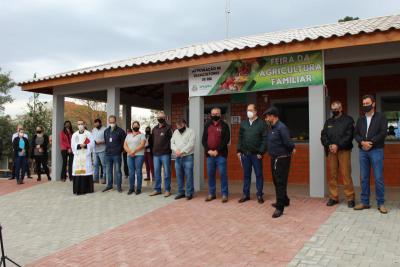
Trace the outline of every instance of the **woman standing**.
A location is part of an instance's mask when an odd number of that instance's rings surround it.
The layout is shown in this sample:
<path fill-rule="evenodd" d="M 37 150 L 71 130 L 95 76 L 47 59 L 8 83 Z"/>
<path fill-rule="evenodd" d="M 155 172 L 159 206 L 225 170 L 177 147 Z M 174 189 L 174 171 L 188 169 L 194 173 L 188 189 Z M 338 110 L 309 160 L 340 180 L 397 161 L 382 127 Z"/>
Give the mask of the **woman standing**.
<path fill-rule="evenodd" d="M 141 194 L 142 180 L 142 170 L 144 159 L 144 151 L 146 139 L 144 134 L 140 133 L 140 125 L 138 121 L 134 121 L 132 124 L 132 128 L 133 132 L 128 134 L 125 140 L 124 144 L 124 148 L 127 153 L 127 160 L 129 171 L 129 180 L 130 188 L 128 192 L 128 195 L 132 194 L 135 190 L 135 173 L 137 180 L 136 195 Z"/>
<path fill-rule="evenodd" d="M 44 133 L 44 128 L 41 126 L 37 126 L 36 129 L 36 133 L 33 137 L 31 145 L 31 157 L 35 160 L 36 170 L 38 176 L 37 181 L 41 181 L 41 179 L 42 167 L 47 177 L 50 182 L 51 178 L 49 173 L 48 164 L 48 151 L 49 137 L 45 134 Z"/>
<path fill-rule="evenodd" d="M 21 127 L 18 131 L 18 136 L 13 139 L 13 147 L 15 162 L 15 172 L 17 183 L 18 184 L 23 184 L 24 182 L 23 183 L 24 176 L 27 171 L 28 164 L 27 163 L 28 159 L 29 143 L 28 139 L 24 136 L 24 131 Z"/>
<path fill-rule="evenodd" d="M 154 178 L 154 168 L 152 151 L 152 147 L 153 141 L 151 131 L 151 129 L 148 125 L 145 130 L 145 136 L 146 140 L 145 147 L 145 164 L 147 176 L 146 177 L 144 180 L 149 181 L 151 176 L 153 180 Z"/>
<path fill-rule="evenodd" d="M 66 175 L 67 165 L 68 167 L 68 176 L 70 181 L 72 181 L 72 171 L 73 155 L 71 147 L 71 140 L 73 132 L 72 125 L 70 121 L 65 121 L 64 123 L 64 127 L 60 134 L 61 152 L 63 163 L 62 165 L 61 180 L 65 182 L 66 180 Z"/>
<path fill-rule="evenodd" d="M 78 124 L 78 130 L 72 136 L 71 143 L 71 147 L 74 155 L 73 164 L 73 193 L 77 195 L 83 195 L 81 194 L 91 193 L 94 191 L 93 180 L 92 154 L 94 146 L 91 133 L 85 129 L 85 123 L 83 120 L 79 120 L 77 124 Z"/>

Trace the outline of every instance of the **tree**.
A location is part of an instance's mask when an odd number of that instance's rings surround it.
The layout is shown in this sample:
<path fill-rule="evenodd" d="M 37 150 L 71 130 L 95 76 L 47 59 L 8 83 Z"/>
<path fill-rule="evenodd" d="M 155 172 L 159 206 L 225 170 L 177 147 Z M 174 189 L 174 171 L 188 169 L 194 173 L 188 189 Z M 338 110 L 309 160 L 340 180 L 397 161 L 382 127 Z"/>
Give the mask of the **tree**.
<path fill-rule="evenodd" d="M 21 120 L 25 130 L 31 138 L 35 133 L 37 125 L 43 126 L 46 134 L 51 135 L 52 117 L 52 112 L 47 101 L 40 101 L 38 93 L 34 93 L 33 98 L 32 96 L 27 104 L 27 112 L 18 118 L 22 119 Z"/>
<path fill-rule="evenodd" d="M 10 90 L 17 84 L 11 79 L 10 74 L 11 73 L 2 73 L 0 67 L 0 112 L 3 112 L 5 108 L 4 109 L 4 104 L 9 103 L 11 103 L 13 100 L 10 94 Z"/>
<path fill-rule="evenodd" d="M 3 152 L 2 156 L 4 156 L 10 158 L 12 157 L 12 148 L 11 139 L 12 135 L 15 131 L 16 127 L 16 124 L 14 123 L 9 115 L 5 116 L 0 116 L 0 126 L 1 124 L 0 131 L 0 138 L 2 139 L 3 147 Z"/>
<path fill-rule="evenodd" d="M 105 126 L 107 118 L 105 103 L 89 100 L 82 100 L 77 102 L 67 101 L 65 103 L 65 110 L 64 114 L 65 120 L 70 120 L 73 126 L 76 126 L 76 122 L 80 119 L 86 120 L 85 121 L 88 129 L 91 130 L 94 126 L 94 119 L 100 118 Z"/>
<path fill-rule="evenodd" d="M 339 19 L 338 22 L 345 22 L 354 20 L 358 20 L 360 18 L 358 17 L 345 16 L 343 19 Z"/>

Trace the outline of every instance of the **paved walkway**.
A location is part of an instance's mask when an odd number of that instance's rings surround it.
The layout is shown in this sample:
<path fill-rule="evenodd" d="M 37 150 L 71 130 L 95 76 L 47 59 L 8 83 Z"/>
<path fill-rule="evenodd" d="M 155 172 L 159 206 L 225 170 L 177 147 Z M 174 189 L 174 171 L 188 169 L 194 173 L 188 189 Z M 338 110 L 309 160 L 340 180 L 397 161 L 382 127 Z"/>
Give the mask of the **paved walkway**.
<path fill-rule="evenodd" d="M 239 195 L 233 195 L 227 204 L 222 204 L 219 199 L 210 203 L 204 202 L 204 193 L 200 194 L 191 201 L 167 199 L 162 196 L 149 197 L 146 192 L 138 196 L 129 196 L 113 191 L 101 194 L 102 185 L 96 185 L 96 193 L 83 196 L 74 196 L 71 191 L 71 183 L 51 182 L 40 183 L 28 180 L 26 185 L 18 186 L 12 181 L 0 180 L 0 221 L 3 225 L 6 254 L 19 263 L 30 266 L 198 266 L 400 266 L 400 211 L 398 201 L 388 203 L 389 215 L 381 215 L 375 208 L 359 212 L 349 209 L 343 204 L 336 207 L 326 207 L 325 200 L 295 196 L 282 218 L 275 220 L 271 218 L 273 210 L 270 206 L 273 198 L 269 192 L 266 203 L 260 205 L 254 200 L 241 204 L 237 203 Z M 398 189 L 389 193 L 398 195 Z"/>
<path fill-rule="evenodd" d="M 0 196 L 11 193 L 21 190 L 26 189 L 39 184 L 43 183 L 47 181 L 47 178 L 39 182 L 38 183 L 35 176 L 33 179 L 24 179 L 24 184 L 18 185 L 16 184 L 16 180 L 9 180 L 6 178 L 0 178 Z"/>

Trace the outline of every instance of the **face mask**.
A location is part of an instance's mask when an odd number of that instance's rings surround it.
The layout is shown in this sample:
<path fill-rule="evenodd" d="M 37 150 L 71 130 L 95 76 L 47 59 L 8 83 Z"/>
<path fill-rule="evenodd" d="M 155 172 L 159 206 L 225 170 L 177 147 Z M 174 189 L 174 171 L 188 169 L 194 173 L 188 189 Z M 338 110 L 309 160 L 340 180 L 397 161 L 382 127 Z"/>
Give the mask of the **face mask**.
<path fill-rule="evenodd" d="M 23 138 L 22 137 L 25 135 L 23 133 L 19 133 L 19 137 Z"/>
<path fill-rule="evenodd" d="M 146 130 L 146 134 L 150 134 L 150 130 Z"/>
<path fill-rule="evenodd" d="M 181 134 L 186 130 L 186 127 L 181 127 L 183 128 L 178 129 Z"/>
<path fill-rule="evenodd" d="M 43 132 L 41 130 L 37 130 L 36 132 L 37 134 L 41 134 Z"/>
<path fill-rule="evenodd" d="M 95 128 L 100 129 L 102 125 L 100 124 Z"/>
<path fill-rule="evenodd" d="M 336 117 L 341 113 L 338 111 L 332 111 L 332 115 L 335 117 Z"/>
<path fill-rule="evenodd" d="M 114 123 L 110 123 L 110 127 L 113 128 L 115 128 L 116 124 Z"/>
<path fill-rule="evenodd" d="M 214 121 L 219 121 L 220 120 L 220 116 L 211 116 L 211 119 Z"/>
<path fill-rule="evenodd" d="M 365 106 L 362 107 L 362 108 L 365 113 L 370 112 L 373 108 L 372 103 L 371 105 Z"/>
<path fill-rule="evenodd" d="M 165 119 L 164 118 L 160 118 L 156 120 L 161 124 L 165 123 Z"/>
<path fill-rule="evenodd" d="M 78 125 L 78 127 L 79 131 L 83 131 L 85 129 L 83 125 Z"/>
<path fill-rule="evenodd" d="M 133 127 L 132 129 L 134 132 L 138 132 L 139 131 L 139 127 Z"/>
<path fill-rule="evenodd" d="M 251 119 L 254 117 L 254 113 L 251 111 L 247 111 L 247 116 L 250 120 Z"/>

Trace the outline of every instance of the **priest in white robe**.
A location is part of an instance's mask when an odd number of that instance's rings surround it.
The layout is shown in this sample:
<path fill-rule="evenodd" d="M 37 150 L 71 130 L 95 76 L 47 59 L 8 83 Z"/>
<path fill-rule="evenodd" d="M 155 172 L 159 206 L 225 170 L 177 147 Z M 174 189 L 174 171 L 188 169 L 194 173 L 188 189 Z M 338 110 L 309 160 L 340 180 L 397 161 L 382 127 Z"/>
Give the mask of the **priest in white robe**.
<path fill-rule="evenodd" d="M 83 195 L 81 194 L 91 193 L 94 191 L 93 182 L 93 175 L 92 154 L 94 147 L 94 141 L 91 134 L 85 127 L 85 123 L 83 120 L 79 120 L 77 124 L 78 124 L 78 130 L 72 136 L 71 143 L 71 147 L 74 155 L 73 164 L 73 169 L 72 173 L 73 177 L 73 193 L 77 195 Z"/>

